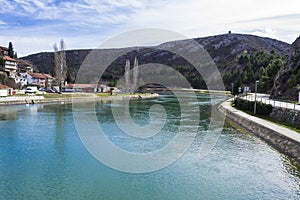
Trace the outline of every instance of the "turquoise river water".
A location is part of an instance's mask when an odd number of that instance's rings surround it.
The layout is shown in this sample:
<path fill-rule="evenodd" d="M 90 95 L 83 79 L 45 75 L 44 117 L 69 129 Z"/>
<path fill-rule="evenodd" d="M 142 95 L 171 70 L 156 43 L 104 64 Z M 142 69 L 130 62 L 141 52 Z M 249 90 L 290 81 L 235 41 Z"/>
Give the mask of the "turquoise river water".
<path fill-rule="evenodd" d="M 299 168 L 286 157 L 259 139 L 249 134 L 240 132 L 226 123 L 216 144 L 208 155 L 202 159 L 199 155 L 200 147 L 207 130 L 210 119 L 210 105 L 223 101 L 224 97 L 215 96 L 211 99 L 206 95 L 198 95 L 198 102 L 189 102 L 198 104 L 201 112 L 198 133 L 186 153 L 171 165 L 162 169 L 148 173 L 126 173 L 108 167 L 97 160 L 88 152 L 81 141 L 74 125 L 72 105 L 65 104 L 61 105 L 50 104 L 46 105 L 32 105 L 4 106 L 0 107 L 0 200 L 10 199 L 14 200 L 21 199 L 102 199 L 123 200 L 144 199 L 176 199 L 180 200 L 213 199 L 300 199 L 300 175 Z M 143 140 L 128 136 L 119 129 L 112 116 L 111 107 L 123 105 L 117 102 L 113 103 L 97 103 L 95 108 L 98 120 L 109 139 L 118 146 L 129 151 L 145 151 L 149 152 L 162 147 L 173 137 L 180 118 L 180 112 L 176 98 L 171 95 L 162 95 L 158 98 L 151 100 L 135 100 L 130 102 L 131 116 L 136 123 L 143 125 L 149 122 L 148 112 L 151 105 L 159 104 L 165 107 L 167 114 L 166 124 L 159 134 Z M 82 113 L 90 111 L 82 109 Z"/>

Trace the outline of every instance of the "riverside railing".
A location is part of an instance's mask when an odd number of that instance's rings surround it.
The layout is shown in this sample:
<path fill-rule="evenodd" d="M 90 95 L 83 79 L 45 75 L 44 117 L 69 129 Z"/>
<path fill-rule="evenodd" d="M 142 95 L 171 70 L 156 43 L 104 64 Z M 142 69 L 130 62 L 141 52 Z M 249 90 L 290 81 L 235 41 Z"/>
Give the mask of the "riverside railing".
<path fill-rule="evenodd" d="M 287 101 L 280 101 L 271 99 L 270 100 L 268 96 L 257 96 L 256 99 L 257 102 L 261 102 L 266 104 L 270 104 L 274 107 L 278 107 L 283 108 L 294 110 L 299 110 L 300 112 L 300 104 L 299 106 L 296 102 L 292 103 Z M 247 95 L 240 98 L 251 101 L 254 101 L 254 96 Z"/>

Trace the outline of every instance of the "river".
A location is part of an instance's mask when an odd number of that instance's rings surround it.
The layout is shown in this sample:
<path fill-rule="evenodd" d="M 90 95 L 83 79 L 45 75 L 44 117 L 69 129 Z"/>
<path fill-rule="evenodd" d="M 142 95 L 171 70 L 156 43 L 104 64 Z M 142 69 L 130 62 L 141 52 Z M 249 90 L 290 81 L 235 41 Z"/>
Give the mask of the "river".
<path fill-rule="evenodd" d="M 0 199 L 70 199 L 74 200 L 79 199 L 129 199 L 186 199 L 300 199 L 300 175 L 299 168 L 288 158 L 259 139 L 251 135 L 235 129 L 225 122 L 216 143 L 205 157 L 200 156 L 201 147 L 208 132 L 208 124 L 210 123 L 211 105 L 220 102 L 226 98 L 220 96 L 203 94 L 198 96 L 198 100 L 192 103 L 199 105 L 200 115 L 197 132 L 186 152 L 172 164 L 152 172 L 142 173 L 131 173 L 123 172 L 108 166 L 91 155 L 79 137 L 73 115 L 75 109 L 69 104 L 56 104 L 5 106 L 0 107 Z M 134 122 L 141 125 L 148 125 L 149 121 L 149 108 L 156 103 L 166 108 L 167 119 L 163 128 L 157 135 L 144 139 L 126 135 L 117 125 L 114 120 L 111 108 L 124 106 L 121 102 L 95 104 L 95 114 L 106 136 L 112 143 L 129 152 L 148 153 L 163 147 L 175 137 L 176 130 L 180 124 L 180 111 L 175 95 L 162 95 L 158 98 L 151 100 L 142 99 L 130 101 L 129 109 Z M 85 108 L 75 110 L 84 115 L 91 111 Z M 189 131 L 185 134 L 189 137 Z"/>

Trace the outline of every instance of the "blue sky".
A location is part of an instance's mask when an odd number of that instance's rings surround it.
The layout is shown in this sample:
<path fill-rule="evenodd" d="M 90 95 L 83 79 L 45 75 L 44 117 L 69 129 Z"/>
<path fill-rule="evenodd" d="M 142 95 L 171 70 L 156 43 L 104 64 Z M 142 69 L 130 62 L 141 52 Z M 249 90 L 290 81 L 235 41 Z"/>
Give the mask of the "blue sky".
<path fill-rule="evenodd" d="M 286 1 L 278 0 L 211 0 L 207 1 L 197 0 L 110 0 L 75 0 L 71 1 L 61 0 L 0 0 L 0 46 L 8 46 L 9 41 L 13 42 L 14 48 L 18 53 L 19 57 L 34 53 L 45 51 L 53 51 L 52 46 L 63 37 L 68 49 L 91 48 L 95 48 L 104 41 L 118 34 L 136 29 L 149 28 L 158 28 L 171 30 L 185 35 L 190 38 L 226 33 L 230 30 L 235 33 L 245 33 L 274 38 L 291 43 L 300 35 L 300 0 L 290 0 Z"/>

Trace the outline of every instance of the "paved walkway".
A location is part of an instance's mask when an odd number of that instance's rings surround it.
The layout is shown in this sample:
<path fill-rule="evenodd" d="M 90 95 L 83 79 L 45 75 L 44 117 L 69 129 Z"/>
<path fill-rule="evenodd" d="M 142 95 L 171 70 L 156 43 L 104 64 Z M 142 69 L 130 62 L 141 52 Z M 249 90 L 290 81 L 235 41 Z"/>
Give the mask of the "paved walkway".
<path fill-rule="evenodd" d="M 300 133 L 297 132 L 287 128 L 281 126 L 266 120 L 253 116 L 241 111 L 236 109 L 231 106 L 231 100 L 227 100 L 229 101 L 224 102 L 220 105 L 221 109 L 223 109 L 222 108 L 236 114 L 237 115 L 243 118 L 245 118 L 263 126 L 275 132 L 279 133 L 300 143 Z"/>
<path fill-rule="evenodd" d="M 20 101 L 33 100 L 44 99 L 44 97 L 42 96 L 28 95 L 26 96 L 12 96 L 4 97 L 0 97 L 0 102 L 9 102 Z"/>
<path fill-rule="evenodd" d="M 100 101 L 98 102 L 111 101 L 116 101 L 130 99 L 151 99 L 156 98 L 160 95 L 156 93 L 149 94 L 151 93 L 137 94 L 120 94 L 109 96 L 98 96 L 94 93 L 78 93 L 81 95 L 79 96 L 75 94 L 73 93 L 76 96 L 70 96 L 66 97 L 62 96 L 57 98 L 44 98 L 44 96 L 37 96 L 33 95 L 23 96 L 12 96 L 0 98 L 0 106 L 3 105 L 10 105 L 25 104 L 29 104 L 33 103 L 37 104 L 42 103 L 64 103 L 83 102 L 93 102 Z"/>
<path fill-rule="evenodd" d="M 262 102 L 266 104 L 270 104 L 274 106 L 275 107 L 279 107 L 291 109 L 295 110 L 299 110 L 300 112 L 300 105 L 298 105 L 295 103 L 293 103 L 281 101 L 270 99 L 268 94 L 264 94 L 258 93 L 256 98 L 257 102 Z M 242 97 L 243 99 L 251 101 L 254 101 L 255 96 L 254 93 L 249 93 L 251 94 L 243 97 Z"/>

